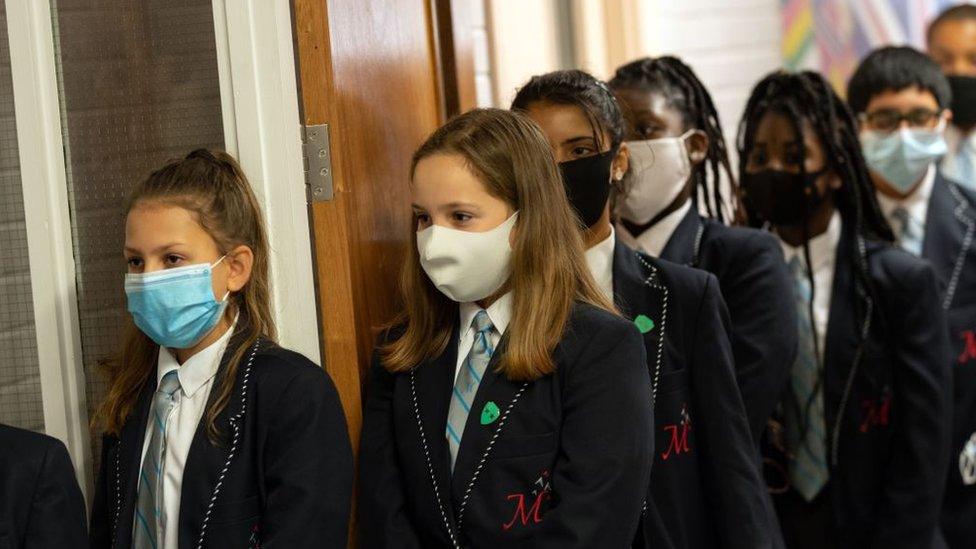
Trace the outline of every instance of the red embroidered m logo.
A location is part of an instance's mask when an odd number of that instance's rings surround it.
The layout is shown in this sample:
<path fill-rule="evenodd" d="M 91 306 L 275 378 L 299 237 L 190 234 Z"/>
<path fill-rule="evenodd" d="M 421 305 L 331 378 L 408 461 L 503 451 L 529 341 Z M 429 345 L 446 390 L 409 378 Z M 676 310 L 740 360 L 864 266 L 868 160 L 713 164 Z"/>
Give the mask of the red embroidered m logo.
<path fill-rule="evenodd" d="M 972 330 L 965 330 L 961 336 L 964 341 L 964 348 L 958 359 L 958 363 L 964 364 L 976 358 L 976 333 Z"/>
<path fill-rule="evenodd" d="M 549 496 L 549 491 L 541 491 L 535 494 L 535 500 L 527 510 L 525 504 L 526 498 L 524 494 L 511 494 L 507 496 L 508 501 L 517 500 L 515 512 L 512 518 L 509 522 L 502 525 L 503 531 L 509 531 L 517 522 L 524 526 L 541 522 L 542 518 L 540 515 L 541 506 L 545 498 Z"/>

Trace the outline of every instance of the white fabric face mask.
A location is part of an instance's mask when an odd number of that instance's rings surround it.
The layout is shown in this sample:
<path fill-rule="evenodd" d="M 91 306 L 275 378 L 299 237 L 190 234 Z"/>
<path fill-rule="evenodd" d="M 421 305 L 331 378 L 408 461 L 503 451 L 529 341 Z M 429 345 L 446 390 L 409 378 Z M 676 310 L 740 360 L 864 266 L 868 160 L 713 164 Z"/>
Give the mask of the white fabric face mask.
<path fill-rule="evenodd" d="M 508 280 L 511 270 L 511 257 L 512 251 L 509 238 L 518 216 L 516 212 L 496 228 L 483 232 L 470 232 L 434 225 L 416 233 L 417 246 L 422 267 L 434 285 L 451 300 L 461 303 L 478 301 L 494 294 Z"/>
<path fill-rule="evenodd" d="M 625 177 L 626 196 L 617 202 L 616 213 L 619 217 L 638 225 L 646 224 L 672 203 L 681 192 L 690 177 L 692 169 L 686 145 L 687 138 L 694 134 L 695 130 L 690 130 L 681 136 L 639 141 L 628 141 L 631 167 Z"/>

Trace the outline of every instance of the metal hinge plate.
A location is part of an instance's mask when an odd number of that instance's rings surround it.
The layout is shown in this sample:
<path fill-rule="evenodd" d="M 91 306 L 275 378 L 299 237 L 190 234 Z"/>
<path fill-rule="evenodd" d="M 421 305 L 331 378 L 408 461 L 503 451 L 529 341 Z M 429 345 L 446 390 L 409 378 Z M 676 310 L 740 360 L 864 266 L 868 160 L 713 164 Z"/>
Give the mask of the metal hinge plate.
<path fill-rule="evenodd" d="M 303 157 L 306 186 L 308 201 L 313 203 L 332 200 L 334 195 L 329 130 L 328 124 L 319 124 L 321 125 L 302 126 Z"/>

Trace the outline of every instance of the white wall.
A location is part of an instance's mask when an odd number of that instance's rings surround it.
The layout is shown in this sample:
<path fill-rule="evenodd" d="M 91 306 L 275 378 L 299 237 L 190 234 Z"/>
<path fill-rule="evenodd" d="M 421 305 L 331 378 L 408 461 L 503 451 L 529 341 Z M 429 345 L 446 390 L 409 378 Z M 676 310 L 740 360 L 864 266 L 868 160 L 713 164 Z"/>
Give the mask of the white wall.
<path fill-rule="evenodd" d="M 779 0 L 684 0 L 677 2 L 670 0 L 643 0 L 640 4 L 639 47 L 643 55 L 673 54 L 680 57 L 692 67 L 710 91 L 715 102 L 726 134 L 730 139 L 734 136 L 737 124 L 752 88 L 765 74 L 781 66 L 780 42 L 781 36 Z"/>
<path fill-rule="evenodd" d="M 531 76 L 560 68 L 560 31 L 557 10 L 563 0 L 487 0 L 488 26 L 490 30 L 490 52 L 492 60 L 492 73 L 495 106 L 505 108 L 509 106 L 518 87 L 525 83 Z"/>
<path fill-rule="evenodd" d="M 532 75 L 560 68 L 559 46 L 561 38 L 557 10 L 566 11 L 572 6 L 576 65 L 601 78 L 609 78 L 616 66 L 642 56 L 672 54 L 679 56 L 692 67 L 710 90 L 718 108 L 727 136 L 734 136 L 737 123 L 752 87 L 763 75 L 781 66 L 780 42 L 781 36 L 779 0 L 487 0 L 493 59 L 496 105 L 507 106 L 515 88 Z"/>

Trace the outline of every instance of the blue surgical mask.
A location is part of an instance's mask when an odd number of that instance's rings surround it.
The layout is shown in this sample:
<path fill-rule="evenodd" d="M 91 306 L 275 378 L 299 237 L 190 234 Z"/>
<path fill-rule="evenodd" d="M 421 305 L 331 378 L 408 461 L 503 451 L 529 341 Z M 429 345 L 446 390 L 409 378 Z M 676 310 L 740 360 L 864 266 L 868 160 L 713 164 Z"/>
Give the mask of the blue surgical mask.
<path fill-rule="evenodd" d="M 212 271 L 225 257 L 221 257 L 215 264 L 200 264 L 139 274 L 132 273 L 126 274 L 125 285 L 129 311 L 137 327 L 160 346 L 178 349 L 189 348 L 201 341 L 219 322 L 228 304 L 227 295 L 219 302 L 214 296 L 212 282 Z"/>
<path fill-rule="evenodd" d="M 936 129 L 903 128 L 889 133 L 873 131 L 864 131 L 861 135 L 862 150 L 868 167 L 880 174 L 885 180 L 901 193 L 906 193 L 921 180 L 930 165 L 947 153 L 947 146 L 943 135 L 945 126 L 943 121 Z"/>

